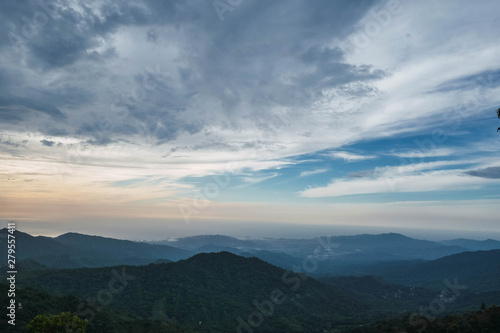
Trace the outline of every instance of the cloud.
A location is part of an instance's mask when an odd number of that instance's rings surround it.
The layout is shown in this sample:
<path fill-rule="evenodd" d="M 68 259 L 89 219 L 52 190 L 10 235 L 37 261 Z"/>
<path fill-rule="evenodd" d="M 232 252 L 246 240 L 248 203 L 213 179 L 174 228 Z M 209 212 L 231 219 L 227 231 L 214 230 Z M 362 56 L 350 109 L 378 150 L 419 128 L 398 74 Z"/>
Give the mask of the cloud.
<path fill-rule="evenodd" d="M 308 189 L 300 193 L 302 196 L 311 198 L 324 197 L 334 197 L 357 194 L 391 193 L 412 192 L 424 192 L 443 191 L 458 190 L 477 189 L 488 182 L 463 176 L 461 170 L 452 170 L 450 171 L 434 171 L 415 175 L 387 176 L 382 176 L 375 178 L 368 179 L 364 178 L 357 180 L 336 180 L 324 187 Z"/>
<path fill-rule="evenodd" d="M 51 141 L 43 139 L 44 140 L 39 141 L 43 144 L 42 145 L 50 147 L 51 147 L 56 143 L 53 141 Z"/>
<path fill-rule="evenodd" d="M 465 172 L 468 175 L 476 177 L 479 177 L 491 179 L 500 179 L 500 167 L 489 167 L 482 169 L 472 170 Z"/>
<path fill-rule="evenodd" d="M 417 158 L 436 157 L 440 157 L 453 155 L 455 152 L 455 150 L 450 148 L 438 148 L 434 149 L 429 149 L 413 150 L 401 152 L 397 152 L 391 153 L 395 156 L 401 157 L 404 158 Z"/>
<path fill-rule="evenodd" d="M 334 158 L 343 159 L 349 162 L 357 161 L 376 158 L 376 156 L 372 155 L 362 155 L 344 151 L 336 151 L 328 153 L 328 156 L 330 156 Z"/>
<path fill-rule="evenodd" d="M 308 176 L 316 174 L 323 173 L 328 171 L 328 169 L 314 169 L 316 170 L 304 171 L 300 173 L 300 177 Z"/>
<path fill-rule="evenodd" d="M 488 139 L 481 125 L 486 109 L 499 103 L 500 89 L 498 56 L 497 2 L 491 0 L 482 6 L 462 0 L 459 4 L 406 2 L 363 50 L 355 47 L 350 38 L 366 28 L 366 22 L 373 21 L 372 10 L 380 10 L 381 1 L 244 1 L 220 21 L 211 1 L 175 1 L 80 2 L 56 0 L 55 16 L 41 8 L 36 1 L 0 2 L 0 131 L 5 136 L 2 145 L 2 174 L 8 179 L 13 173 L 17 178 L 41 180 L 10 189 L 19 196 L 27 197 L 51 187 L 47 200 L 56 200 L 78 186 L 85 198 L 97 197 L 122 204 L 143 198 L 149 202 L 182 197 L 186 188 L 205 185 L 187 183 L 186 177 L 206 177 L 227 172 L 227 165 L 238 164 L 230 173 L 247 184 L 258 183 L 275 176 L 278 167 L 297 168 L 281 175 L 310 175 L 339 162 L 376 160 L 380 168 L 351 172 L 325 186 L 302 191 L 304 196 L 314 197 L 352 194 L 477 188 L 496 179 L 476 176 L 495 174 L 485 165 L 473 161 L 475 171 L 459 167 L 463 161 L 415 164 L 387 167 L 397 157 L 447 157 L 455 160 L 466 144 Z M 148 177 L 162 180 L 162 186 L 145 183 L 121 193 L 109 187 L 109 182 Z M 443 133 L 444 140 L 427 150 L 407 150 L 411 135 L 432 139 L 435 133 Z M 323 165 L 314 163 L 314 169 L 305 171 L 291 162 L 310 158 L 320 154 Z M 38 22 L 30 37 L 25 34 L 29 26 L 22 18 L 43 17 L 43 12 L 49 20 Z M 482 141 L 476 155 L 487 154 Z M 54 142 L 51 149 L 42 146 L 43 142 Z M 378 149 L 378 138 L 388 149 Z M 328 159 L 317 152 L 331 151 Z M 21 38 L 12 45 L 12 33 Z M 59 184 L 65 178 L 67 189 Z"/>
<path fill-rule="evenodd" d="M 426 192 L 439 191 L 462 190 L 478 189 L 492 182 L 485 179 L 465 176 L 463 169 L 438 170 L 441 168 L 459 164 L 465 164 L 469 161 L 439 161 L 434 162 L 410 164 L 392 167 L 385 167 L 368 170 L 357 173 L 347 175 L 347 177 L 332 180 L 328 185 L 321 187 L 310 188 L 300 192 L 301 196 L 310 198 L 329 197 L 335 197 L 358 194 L 393 193 Z"/>
<path fill-rule="evenodd" d="M 279 173 L 273 173 L 266 176 L 258 176 L 246 177 L 242 177 L 242 180 L 247 183 L 254 184 L 256 184 L 267 180 L 279 176 Z"/>

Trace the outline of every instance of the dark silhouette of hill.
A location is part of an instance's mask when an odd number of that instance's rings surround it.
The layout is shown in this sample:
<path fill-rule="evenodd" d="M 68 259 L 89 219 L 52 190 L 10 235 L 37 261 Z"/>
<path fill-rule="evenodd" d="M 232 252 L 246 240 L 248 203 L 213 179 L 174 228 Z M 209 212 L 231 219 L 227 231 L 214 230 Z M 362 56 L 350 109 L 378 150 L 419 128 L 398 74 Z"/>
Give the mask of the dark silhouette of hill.
<path fill-rule="evenodd" d="M 476 240 L 466 239 L 461 238 L 457 239 L 442 241 L 439 243 L 450 246 L 459 246 L 474 251 L 483 250 L 487 250 L 500 249 L 500 241 L 489 239 L 481 241 Z"/>
<path fill-rule="evenodd" d="M 32 236 L 26 233 L 17 230 L 15 231 L 16 247 L 16 257 L 19 259 L 41 257 L 45 256 L 66 254 L 67 255 L 73 255 L 82 254 L 79 250 L 67 245 L 61 243 L 49 237 L 39 236 Z M 2 245 L 1 251 L 4 251 L 7 247 L 7 228 L 0 229 L 0 242 Z"/>
<path fill-rule="evenodd" d="M 168 245 L 188 250 L 194 250 L 201 247 L 209 245 L 225 247 L 238 249 L 241 248 L 251 248 L 255 247 L 254 242 L 249 240 L 240 240 L 236 238 L 228 236 L 220 235 L 200 235 L 196 236 L 185 237 L 179 238 L 174 241 L 170 241 L 166 240 L 162 241 L 152 242 L 150 243 L 157 244 Z"/>
<path fill-rule="evenodd" d="M 16 240 L 16 259 L 22 263 L 26 269 L 41 269 L 45 266 L 49 268 L 101 267 L 126 264 L 133 265 L 143 265 L 159 260 L 176 260 L 189 257 L 193 253 L 168 246 L 148 244 L 102 237 L 70 233 L 54 238 L 39 236 L 32 236 L 26 233 L 16 230 L 15 234 Z M 0 253 L 4 253 L 6 258 L 7 244 L 7 229 L 0 230 Z"/>
<path fill-rule="evenodd" d="M 55 315 L 64 312 L 69 312 L 76 313 L 86 302 L 72 295 L 62 296 L 57 296 L 32 288 L 17 288 L 16 293 L 16 301 L 22 304 L 22 309 L 17 309 L 15 326 L 7 324 L 7 320 L 2 320 L 0 324 L 0 331 L 7 333 L 25 332 L 24 327 L 39 314 L 46 315 Z M 145 318 L 138 317 L 132 312 L 111 309 L 107 307 L 101 307 L 99 310 L 95 309 L 93 318 L 89 322 L 86 329 L 87 333 L 117 332 L 138 333 L 163 332 L 182 333 L 195 333 L 196 331 L 182 327 L 174 323 L 155 321 Z M 9 304 L 8 292 L 8 287 L 5 283 L 0 283 L 0 300 L 2 304 Z"/>
<path fill-rule="evenodd" d="M 209 253 L 224 252 L 228 252 L 239 255 L 242 251 L 236 248 L 231 247 L 222 245 L 207 244 L 196 248 L 192 250 L 195 254 L 202 253 Z"/>
<path fill-rule="evenodd" d="M 113 296 L 109 307 L 132 312 L 139 316 L 147 318 L 151 316 L 154 306 L 162 306 L 165 315 L 178 321 L 181 325 L 205 332 L 235 331 L 238 325 L 247 326 L 262 316 L 262 323 L 255 328 L 251 327 L 255 332 L 310 332 L 319 331 L 331 324 L 347 324 L 359 321 L 363 311 L 367 309 L 366 304 L 351 293 L 335 287 L 329 287 L 309 277 L 281 269 L 256 258 L 245 258 L 226 252 L 221 253 L 199 254 L 188 259 L 166 264 L 152 264 L 145 266 L 123 266 L 111 268 L 88 268 L 56 271 L 37 271 L 25 275 L 23 283 L 58 295 L 73 294 L 83 299 L 94 296 L 107 287 L 113 277 L 112 269 L 130 278 L 123 290 Z"/>
<path fill-rule="evenodd" d="M 300 268 L 302 263 L 302 259 L 298 258 L 282 253 L 278 253 L 269 251 L 261 250 L 249 250 L 251 251 L 241 253 L 238 255 L 249 258 L 254 257 L 262 260 L 279 267 L 286 269 L 293 270 L 297 270 L 296 267 Z"/>
<path fill-rule="evenodd" d="M 93 251 L 114 259 L 140 258 L 155 259 L 168 259 L 174 261 L 187 258 L 193 254 L 191 252 L 165 245 L 155 245 L 144 243 L 118 239 L 87 235 L 75 233 L 67 233 L 53 239 L 63 244 L 87 251 Z"/>
<path fill-rule="evenodd" d="M 388 263 L 397 264 L 398 261 L 421 260 L 431 260 L 452 254 L 464 252 L 467 248 L 452 244 L 448 245 L 436 242 L 410 238 L 400 234 L 393 233 L 370 235 L 320 237 L 313 239 L 270 239 L 240 240 L 236 238 L 222 235 L 205 235 L 181 238 L 174 241 L 163 241 L 151 243 L 138 242 L 74 233 L 69 233 L 53 238 L 40 236 L 36 237 L 16 230 L 19 246 L 18 260 L 31 259 L 50 268 L 102 267 L 116 265 L 142 265 L 162 260 L 176 261 L 187 258 L 195 254 L 225 251 L 244 256 L 254 256 L 286 269 L 297 266 L 310 255 L 315 255 L 323 263 L 314 274 L 319 275 L 355 275 L 370 274 L 366 267 Z M 2 243 L 7 231 L 4 229 L 0 231 L 0 245 Z M 489 241 L 482 246 L 493 246 L 493 241 Z M 469 240 L 457 243 L 467 245 Z M 30 269 L 36 268 L 30 264 Z M 7 251 L 4 246 L 2 251 Z"/>
<path fill-rule="evenodd" d="M 342 330 L 341 332 L 358 333 L 399 333 L 403 332 L 412 333 L 422 332 L 435 333 L 453 332 L 464 333 L 496 333 L 500 332 L 500 307 L 492 306 L 488 308 L 483 306 L 480 311 L 471 311 L 467 313 L 459 315 L 448 315 L 440 318 L 420 316 L 413 316 L 413 314 L 409 314 L 399 318 L 395 318 L 391 320 L 381 320 L 373 324 L 351 329 Z"/>
<path fill-rule="evenodd" d="M 500 250 L 485 251 L 465 252 L 448 256 L 435 260 L 408 266 L 392 267 L 380 272 L 380 275 L 389 281 L 412 286 L 423 286 L 436 289 L 442 288 L 445 279 L 451 281 L 456 278 L 460 285 L 464 285 L 471 289 L 479 291 L 500 291 Z"/>

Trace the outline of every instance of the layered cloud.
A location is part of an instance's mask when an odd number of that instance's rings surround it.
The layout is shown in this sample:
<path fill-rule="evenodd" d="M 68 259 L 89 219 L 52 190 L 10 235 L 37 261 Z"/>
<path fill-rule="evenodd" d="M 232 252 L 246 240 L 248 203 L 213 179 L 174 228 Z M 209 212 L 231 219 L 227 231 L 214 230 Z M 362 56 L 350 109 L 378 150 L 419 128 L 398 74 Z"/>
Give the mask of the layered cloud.
<path fill-rule="evenodd" d="M 237 188 L 224 188 L 235 200 L 251 186 L 265 202 L 272 198 L 270 186 L 288 190 L 282 201 L 392 192 L 469 191 L 497 185 L 497 164 L 477 160 L 498 152 L 494 122 L 490 131 L 484 127 L 491 112 L 500 102 L 500 67 L 498 63 L 498 3 L 489 0 L 480 5 L 464 1 L 452 3 L 424 1 L 230 1 L 223 11 L 211 1 L 95 1 L 39 0 L 0 3 L 0 138 L 1 180 L 6 185 L 2 197 L 14 202 L 17 197 L 27 201 L 42 197 L 55 205 L 61 197 L 86 205 L 95 198 L 117 204 L 147 204 L 154 207 L 183 201 L 195 191 L 203 189 L 209 176 L 230 174 Z M 401 159 L 412 170 L 400 170 Z"/>

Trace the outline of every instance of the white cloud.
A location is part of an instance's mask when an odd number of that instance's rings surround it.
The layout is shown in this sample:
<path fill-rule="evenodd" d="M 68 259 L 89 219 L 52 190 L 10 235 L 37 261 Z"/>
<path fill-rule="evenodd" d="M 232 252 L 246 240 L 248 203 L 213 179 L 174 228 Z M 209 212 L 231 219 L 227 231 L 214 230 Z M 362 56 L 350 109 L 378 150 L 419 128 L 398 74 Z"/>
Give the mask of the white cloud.
<path fill-rule="evenodd" d="M 293 5 L 262 6 L 249 2 L 230 13 L 236 18 L 220 23 L 214 11 L 209 2 L 195 6 L 179 4 L 176 11 L 156 13 L 161 7 L 154 7 L 145 13 L 155 14 L 149 19 L 129 3 L 110 7 L 101 15 L 103 31 L 97 31 L 92 18 L 68 13 L 40 28 L 36 44 L 28 43 L 20 57 L 9 44 L 0 50 L 1 83 L 0 130 L 5 136 L 0 139 L 0 176 L 6 185 L 4 195 L 21 204 L 39 196 L 78 201 L 128 202 L 143 199 L 180 198 L 194 185 L 181 181 L 185 177 L 201 177 L 231 172 L 250 185 L 278 176 L 265 171 L 298 163 L 291 156 L 334 150 L 329 157 L 353 162 L 377 158 L 370 151 L 364 155 L 345 151 L 345 146 L 380 138 L 393 139 L 405 133 L 432 133 L 432 129 L 443 129 L 448 136 L 466 133 L 467 120 L 500 101 L 498 82 L 488 82 L 488 74 L 499 69 L 498 19 L 499 5 L 497 1 L 485 1 L 480 4 L 468 1 L 449 2 L 407 1 L 401 3 L 402 13 L 393 15 L 388 23 L 364 50 L 355 49 L 344 34 L 355 26 L 362 30 L 367 22 L 374 20 L 367 8 L 345 6 L 340 2 L 311 3 L 300 0 Z M 332 181 L 328 186 L 304 190 L 301 195 L 308 197 L 337 196 L 351 194 L 478 188 L 486 180 L 461 175 L 464 170 L 438 170 L 465 161 L 425 163 L 377 168 L 371 177 L 346 178 Z M 80 51 L 72 55 L 50 52 L 65 41 L 58 34 L 64 26 L 82 26 L 76 36 L 89 42 L 75 44 Z M 449 148 L 446 142 L 430 150 L 394 151 L 393 155 L 405 158 L 453 156 L 464 152 L 463 147 Z M 29 6 L 16 6 L 26 12 L 1 12 L 5 35 L 14 27 L 20 28 L 18 17 L 33 13 Z M 112 187 L 110 182 L 147 177 L 158 181 L 125 188 Z M 498 151 L 498 144 L 471 144 L 484 154 Z M 102 52 L 113 49 L 108 58 L 90 59 L 87 53 L 91 50 Z M 147 73 L 157 68 L 162 85 L 156 86 Z M 145 37 L 152 26 L 160 37 L 154 44 Z M 456 128 L 449 129 L 444 116 L 448 115 L 454 111 Z M 303 171 L 301 177 L 327 171 L 319 165 L 317 170 Z M 109 139 L 108 145 L 84 144 L 99 139 Z M 268 18 L 275 16 L 275 9 L 283 14 L 279 24 Z M 41 145 L 41 139 L 62 144 L 49 147 Z M 338 16 L 322 15 L 326 7 Z M 64 18 L 74 17 L 76 24 L 67 24 Z M 373 75 L 374 70 L 384 70 L 384 76 Z M 118 98 L 129 104 L 116 106 Z M 336 47 L 342 47 L 344 54 L 336 54 Z M 71 38 L 76 31 L 65 31 Z M 199 20 L 184 20 L 198 15 Z M 465 77 L 472 81 L 462 86 Z M 358 21 L 365 11 L 366 19 Z"/>
<path fill-rule="evenodd" d="M 327 169 L 314 169 L 316 170 L 304 171 L 300 173 L 300 177 L 310 176 L 311 175 L 327 172 L 329 170 Z"/>
<path fill-rule="evenodd" d="M 328 153 L 328 156 L 330 156 L 334 158 L 343 159 L 349 162 L 357 161 L 376 158 L 376 156 L 372 155 L 362 155 L 344 151 L 336 151 Z"/>
<path fill-rule="evenodd" d="M 259 183 L 269 179 L 277 177 L 280 174 L 278 173 L 272 173 L 272 174 L 265 176 L 261 176 L 243 177 L 242 180 L 248 183 L 253 184 Z"/>
<path fill-rule="evenodd" d="M 426 149 L 397 152 L 390 153 L 393 155 L 398 157 L 407 158 L 417 158 L 436 157 L 440 157 L 453 155 L 455 152 L 455 150 L 450 148 L 438 148 L 429 150 Z"/>
<path fill-rule="evenodd" d="M 326 186 L 307 189 L 299 193 L 301 196 L 310 198 L 327 197 L 334 197 L 358 194 L 391 193 L 414 192 L 423 192 L 477 189 L 486 184 L 496 183 L 500 184 L 500 180 L 484 179 L 466 175 L 464 169 L 441 170 L 434 170 L 438 168 L 460 164 L 466 164 L 468 161 L 439 161 L 426 163 L 409 164 L 393 167 L 384 167 L 375 169 L 370 177 L 343 178 L 334 180 Z"/>

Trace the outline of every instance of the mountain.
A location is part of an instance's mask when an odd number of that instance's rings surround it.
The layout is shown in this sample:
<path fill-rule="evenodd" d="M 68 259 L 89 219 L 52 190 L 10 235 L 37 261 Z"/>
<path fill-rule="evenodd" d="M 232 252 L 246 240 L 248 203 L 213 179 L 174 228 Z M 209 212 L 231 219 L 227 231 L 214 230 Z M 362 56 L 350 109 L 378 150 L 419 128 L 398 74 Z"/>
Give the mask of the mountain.
<path fill-rule="evenodd" d="M 488 308 L 484 305 L 461 315 L 449 315 L 438 318 L 432 315 L 428 316 L 415 316 L 412 314 L 408 314 L 402 317 L 389 320 L 384 320 L 368 325 L 361 325 L 357 328 L 344 330 L 341 332 L 350 333 L 380 333 L 413 332 L 440 333 L 448 332 L 471 333 L 496 333 L 500 332 L 500 307 L 492 306 Z"/>
<path fill-rule="evenodd" d="M 128 264 L 129 265 L 145 265 L 160 260 L 178 260 L 192 256 L 191 252 L 162 245 L 154 245 L 123 240 L 71 233 L 65 234 L 55 238 L 39 236 L 35 237 L 23 232 L 16 230 L 14 235 L 16 242 L 16 258 L 25 269 L 62 268 L 95 267 L 101 267 Z M 7 229 L 0 230 L 0 252 L 7 256 Z M 7 263 L 3 262 L 0 266 Z"/>
<path fill-rule="evenodd" d="M 32 236 L 26 233 L 16 230 L 14 234 L 16 243 L 16 259 L 22 259 L 39 257 L 64 254 L 69 255 L 76 255 L 80 252 L 76 249 L 56 241 L 53 238 L 41 236 Z M 8 233 L 7 228 L 0 229 L 0 241 L 1 251 L 6 251 L 7 247 L 7 237 Z"/>
<path fill-rule="evenodd" d="M 217 332 L 234 331 L 240 326 L 240 331 L 247 332 L 250 328 L 255 332 L 320 332 L 330 325 L 356 323 L 367 308 L 363 300 L 350 293 L 339 288 L 329 287 L 309 277 L 281 269 L 255 258 L 245 258 L 226 252 L 221 253 L 199 254 L 188 259 L 166 264 L 152 264 L 145 266 L 124 266 L 109 268 L 89 268 L 55 271 L 39 271 L 27 273 L 19 283 L 61 295 L 73 294 L 83 299 L 90 298 L 99 301 L 116 310 L 129 311 L 143 318 L 151 318 L 155 308 L 161 308 L 165 317 L 176 320 L 181 325 L 204 332 Z"/>
<path fill-rule="evenodd" d="M 389 312 L 393 312 L 407 313 L 420 312 L 420 309 L 428 309 L 430 304 L 436 304 L 438 300 L 442 300 L 453 295 L 457 297 L 451 298 L 444 308 L 440 309 L 443 314 L 463 313 L 471 310 L 480 308 L 482 303 L 490 305 L 495 304 L 500 304 L 500 291 L 479 292 L 471 286 L 465 289 L 458 289 L 458 296 L 451 290 L 447 290 L 449 285 L 443 284 L 439 290 L 435 290 L 419 287 L 411 287 L 399 284 L 392 284 L 378 277 L 372 276 L 363 276 L 359 277 L 349 276 L 341 276 L 318 279 L 319 281 L 327 285 L 342 288 L 355 294 L 373 307 Z M 454 279 L 450 279 L 450 285 L 458 286 L 460 284 L 454 284 Z"/>
<path fill-rule="evenodd" d="M 222 245 L 207 244 L 196 248 L 192 250 L 195 254 L 202 253 L 226 252 L 229 252 L 235 254 L 240 254 L 242 251 L 236 248 L 231 247 Z"/>
<path fill-rule="evenodd" d="M 438 242 L 414 239 L 397 233 L 388 233 L 376 235 L 365 234 L 352 236 L 325 236 L 312 239 L 291 239 L 281 238 L 277 239 L 269 238 L 263 239 L 241 240 L 231 237 L 220 235 L 206 235 L 180 238 L 174 241 L 168 240 L 151 243 L 168 245 L 199 253 L 204 252 L 211 252 L 219 250 L 226 250 L 233 253 L 238 253 L 257 251 L 264 251 L 284 254 L 297 258 L 303 259 L 318 252 L 326 259 L 365 263 L 400 260 L 415 260 L 420 259 L 431 260 L 452 254 L 468 251 L 470 249 L 456 245 L 446 245 Z"/>
<path fill-rule="evenodd" d="M 247 240 L 240 240 L 236 238 L 228 236 L 220 235 L 199 235 L 195 236 L 179 238 L 173 241 L 171 240 L 166 240 L 162 241 L 152 242 L 150 243 L 155 244 L 168 245 L 187 250 L 194 250 L 208 245 L 215 246 L 239 249 L 250 249 L 256 247 L 253 241 Z"/>
<path fill-rule="evenodd" d="M 455 239 L 451 240 L 441 241 L 439 242 L 448 246 L 459 246 L 473 251 L 484 250 L 489 250 L 500 249 L 500 241 L 489 239 L 481 241 L 476 240 L 466 239 L 461 238 L 459 239 Z"/>
<path fill-rule="evenodd" d="M 55 238 L 55 240 L 62 244 L 71 246 L 86 251 L 98 252 L 107 257 L 115 259 L 122 260 L 137 258 L 152 259 L 168 259 L 174 261 L 187 258 L 192 255 L 192 252 L 165 245 L 157 245 L 103 237 L 86 235 L 75 233 L 67 233 Z"/>
<path fill-rule="evenodd" d="M 254 257 L 262 260 L 271 264 L 285 269 L 294 270 L 302 264 L 302 260 L 298 258 L 282 253 L 278 253 L 262 250 L 249 250 L 251 251 L 241 253 L 238 255 L 249 258 Z"/>
<path fill-rule="evenodd" d="M 389 267 L 388 269 L 380 271 L 380 275 L 390 282 L 414 286 L 422 286 L 437 289 L 445 288 L 446 280 L 453 284 L 456 277 L 458 285 L 478 291 L 500 291 L 500 250 L 485 251 L 465 252 L 448 256 L 435 260 L 427 262 L 397 267 Z"/>
<path fill-rule="evenodd" d="M 347 290 L 355 294 L 366 302 L 370 304 L 372 308 L 376 308 L 391 313 L 404 313 L 411 312 L 420 307 L 428 305 L 437 296 L 437 292 L 429 289 L 416 287 L 410 287 L 403 285 L 398 285 L 389 283 L 377 277 L 371 276 L 363 276 L 359 277 L 351 276 L 339 276 L 318 279 L 319 281 L 327 285 Z"/>
<path fill-rule="evenodd" d="M 336 244 L 335 251 L 347 253 L 353 259 L 369 261 L 373 261 L 373 257 L 379 257 L 385 260 L 418 259 L 424 259 L 429 260 L 452 254 L 459 253 L 467 250 L 467 248 L 463 248 L 459 246 L 449 246 L 432 241 L 415 239 L 396 233 L 385 233 L 387 234 L 371 235 L 367 234 L 352 236 L 343 236 L 331 237 L 330 242 Z"/>
<path fill-rule="evenodd" d="M 25 332 L 24 327 L 28 323 L 38 315 L 56 315 L 62 312 L 70 312 L 74 313 L 86 303 L 82 300 L 72 295 L 64 296 L 57 296 L 32 288 L 16 288 L 16 302 L 22 304 L 22 309 L 16 309 L 16 317 L 15 326 L 7 324 L 7 320 L 2 320 L 0 324 L 0 332 L 8 333 L 21 332 Z M 89 322 L 86 329 L 86 333 L 99 333 L 103 332 L 124 333 L 144 333 L 157 332 L 186 333 L 195 333 L 196 331 L 182 327 L 174 323 L 154 321 L 150 319 L 142 318 L 135 315 L 131 312 L 120 310 L 115 310 L 105 307 L 94 308 L 93 317 Z M 3 304 L 9 304 L 8 291 L 9 287 L 5 283 L 0 283 L 0 302 Z"/>
<path fill-rule="evenodd" d="M 144 265 L 162 260 L 175 261 L 187 258 L 195 254 L 225 251 L 248 257 L 253 256 L 286 269 L 294 269 L 310 256 L 314 256 L 321 264 L 314 274 L 318 276 L 323 275 L 360 275 L 372 273 L 366 268 L 384 263 L 396 263 L 400 261 L 419 260 L 432 260 L 452 254 L 463 252 L 468 249 L 457 245 L 447 245 L 431 241 L 413 239 L 400 234 L 393 233 L 374 235 L 368 235 L 319 237 L 312 239 L 262 239 L 244 240 L 222 235 L 204 235 L 180 238 L 174 241 L 169 240 L 145 243 L 72 233 L 68 233 L 54 238 L 40 236 L 36 237 L 16 230 L 19 251 L 18 259 L 32 259 L 42 265 L 52 268 L 102 267 L 117 265 Z M 6 235 L 7 230 L 0 230 L 0 244 Z M 36 269 L 35 265 L 28 265 L 29 269 Z"/>

